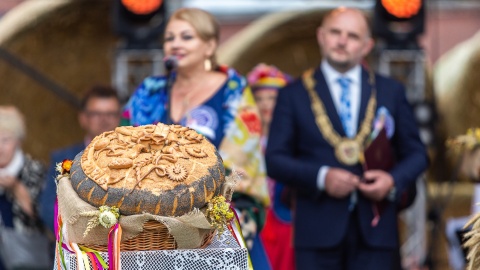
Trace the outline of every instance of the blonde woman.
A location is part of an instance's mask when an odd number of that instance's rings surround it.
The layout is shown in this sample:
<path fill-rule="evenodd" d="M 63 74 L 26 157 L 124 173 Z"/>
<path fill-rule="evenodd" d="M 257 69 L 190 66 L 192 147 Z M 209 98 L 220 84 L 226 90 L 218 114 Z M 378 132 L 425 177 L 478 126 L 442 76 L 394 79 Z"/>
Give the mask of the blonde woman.
<path fill-rule="evenodd" d="M 164 76 L 154 76 L 146 78 L 129 100 L 122 115 L 122 125 L 137 125 L 154 124 L 160 122 L 187 126 L 202 134 L 218 148 L 228 173 L 231 169 L 241 172 L 242 178 L 237 187 L 234 201 L 235 207 L 241 209 L 242 220 L 255 220 L 254 228 L 255 234 L 261 229 L 263 215 L 259 215 L 268 204 L 269 200 L 266 182 L 265 168 L 260 146 L 261 124 L 259 114 L 253 96 L 245 78 L 237 73 L 234 69 L 219 65 L 216 61 L 215 53 L 219 42 L 219 25 L 212 15 L 200 9 L 192 8 L 182 8 L 172 13 L 165 30 L 163 49 L 167 58 L 176 60 L 177 64 L 172 76 L 174 80 L 170 87 L 168 78 Z"/>
<path fill-rule="evenodd" d="M 39 226 L 36 214 L 36 201 L 42 186 L 45 170 L 42 164 L 24 153 L 21 146 L 26 133 L 24 120 L 22 115 L 14 106 L 0 106 L 0 208 L 1 226 L 11 228 L 22 233 L 26 230 L 37 230 Z M 0 257 L 0 269 L 3 269 L 3 263 L 6 259 Z"/>

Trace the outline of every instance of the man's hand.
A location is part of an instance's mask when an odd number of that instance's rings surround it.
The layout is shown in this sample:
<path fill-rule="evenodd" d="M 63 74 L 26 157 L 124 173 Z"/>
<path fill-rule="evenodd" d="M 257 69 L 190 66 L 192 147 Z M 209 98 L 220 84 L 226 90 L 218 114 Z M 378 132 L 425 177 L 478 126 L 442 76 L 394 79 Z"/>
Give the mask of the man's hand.
<path fill-rule="evenodd" d="M 380 170 L 369 170 L 364 172 L 364 179 L 366 179 L 366 182 L 362 181 L 358 186 L 359 191 L 365 196 L 370 199 L 374 201 L 380 201 L 384 199 L 388 194 L 394 185 L 394 181 L 392 176 L 387 172 Z"/>
<path fill-rule="evenodd" d="M 330 168 L 327 173 L 325 177 L 325 191 L 331 196 L 337 198 L 343 198 L 347 196 L 356 189 L 359 183 L 360 179 L 358 176 L 351 173 L 343 169 L 335 168 Z"/>

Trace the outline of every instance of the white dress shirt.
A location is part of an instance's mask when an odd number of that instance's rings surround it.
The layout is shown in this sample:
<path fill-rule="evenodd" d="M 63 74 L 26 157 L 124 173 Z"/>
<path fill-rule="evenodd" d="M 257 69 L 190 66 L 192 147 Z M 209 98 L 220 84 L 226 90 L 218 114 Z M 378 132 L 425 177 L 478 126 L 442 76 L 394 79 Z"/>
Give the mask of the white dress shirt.
<path fill-rule="evenodd" d="M 349 87 L 350 91 L 350 95 L 352 122 L 353 126 L 352 128 L 355 135 L 357 133 L 358 119 L 360 106 L 361 94 L 361 69 L 360 65 L 357 65 L 345 73 L 341 73 L 337 71 L 325 60 L 322 60 L 320 68 L 324 76 L 338 114 L 341 106 L 341 87 L 337 80 L 341 77 L 345 77 L 349 78 L 351 82 Z M 321 166 L 317 175 L 317 187 L 321 190 L 325 190 L 325 178 L 329 168 L 329 166 Z"/>

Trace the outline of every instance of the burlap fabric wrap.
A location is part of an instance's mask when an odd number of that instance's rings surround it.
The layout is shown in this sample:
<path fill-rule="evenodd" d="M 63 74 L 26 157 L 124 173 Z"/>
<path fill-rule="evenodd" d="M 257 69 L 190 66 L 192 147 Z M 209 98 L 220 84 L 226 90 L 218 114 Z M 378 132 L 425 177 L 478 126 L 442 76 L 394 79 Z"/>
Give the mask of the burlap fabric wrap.
<path fill-rule="evenodd" d="M 198 248 L 201 244 L 206 234 L 210 233 L 212 228 L 204 214 L 199 209 L 195 209 L 191 212 L 179 217 L 172 217 L 158 216 L 146 213 L 126 216 L 120 216 L 119 221 L 123 231 L 122 236 L 122 241 L 133 238 L 143 231 L 143 224 L 149 220 L 155 220 L 164 224 L 176 241 L 178 249 L 185 249 Z M 81 216 L 85 213 L 98 210 L 98 209 L 82 200 L 73 189 L 69 177 L 62 177 L 58 183 L 58 200 L 59 212 L 62 218 L 65 229 L 65 237 L 71 242 L 96 245 L 107 245 L 109 229 L 99 225 L 90 230 L 88 234 L 84 238 L 84 233 L 91 216 Z"/>

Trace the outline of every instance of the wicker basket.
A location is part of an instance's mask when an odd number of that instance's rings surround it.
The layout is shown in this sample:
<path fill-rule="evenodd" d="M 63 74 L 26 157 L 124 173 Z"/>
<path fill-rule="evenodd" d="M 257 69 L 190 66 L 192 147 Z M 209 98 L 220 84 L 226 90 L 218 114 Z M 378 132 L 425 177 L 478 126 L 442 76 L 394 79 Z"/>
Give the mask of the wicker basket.
<path fill-rule="evenodd" d="M 135 237 L 131 239 L 122 242 L 120 247 L 121 251 L 136 251 L 143 250 L 141 251 L 158 250 L 172 250 L 177 249 L 177 245 L 175 241 L 173 236 L 168 232 L 168 228 L 162 223 L 156 221 L 150 220 L 145 223 L 143 232 L 142 232 Z M 210 233 L 206 234 L 199 248 L 204 248 L 208 246 L 211 242 L 215 234 L 215 230 L 212 229 Z M 94 249 L 101 252 L 108 252 L 108 245 L 84 245 L 89 248 Z"/>

